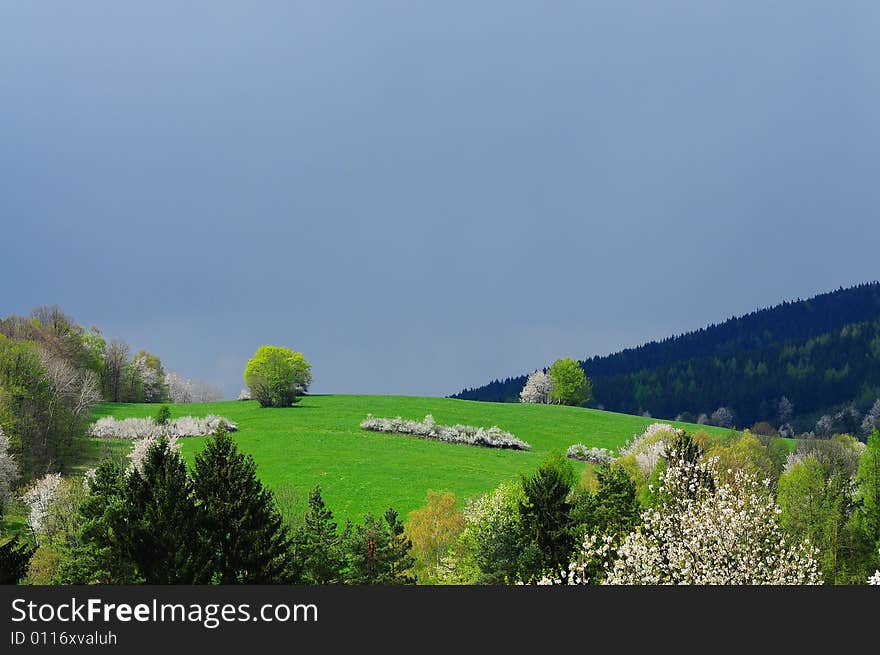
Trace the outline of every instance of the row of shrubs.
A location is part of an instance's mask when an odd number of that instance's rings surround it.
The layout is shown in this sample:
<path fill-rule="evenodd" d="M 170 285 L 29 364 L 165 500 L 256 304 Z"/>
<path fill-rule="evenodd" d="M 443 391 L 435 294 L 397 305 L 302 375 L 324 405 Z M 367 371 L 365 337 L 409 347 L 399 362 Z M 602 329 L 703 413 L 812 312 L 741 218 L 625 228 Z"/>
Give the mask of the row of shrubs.
<path fill-rule="evenodd" d="M 520 450 L 531 450 L 531 445 L 502 430 L 496 426 L 485 428 L 458 424 L 450 426 L 437 424 L 432 415 L 428 414 L 423 421 L 404 420 L 400 417 L 390 418 L 374 417 L 370 414 L 360 425 L 362 429 L 379 432 L 411 435 L 422 438 L 437 440 L 450 443 L 459 443 L 487 447 Z"/>
<path fill-rule="evenodd" d="M 237 425 L 225 418 L 217 415 L 209 415 L 205 417 L 186 416 L 164 422 L 158 422 L 152 418 L 127 418 L 119 421 L 113 417 L 104 417 L 92 424 L 89 430 L 89 435 L 93 437 L 132 440 L 187 437 L 208 436 L 217 432 L 218 428 L 222 427 L 228 432 L 237 431 Z"/>
<path fill-rule="evenodd" d="M 615 458 L 612 452 L 608 449 L 596 447 L 587 447 L 586 445 L 578 443 L 569 447 L 566 454 L 567 458 L 602 466 L 608 466 L 613 462 Z"/>

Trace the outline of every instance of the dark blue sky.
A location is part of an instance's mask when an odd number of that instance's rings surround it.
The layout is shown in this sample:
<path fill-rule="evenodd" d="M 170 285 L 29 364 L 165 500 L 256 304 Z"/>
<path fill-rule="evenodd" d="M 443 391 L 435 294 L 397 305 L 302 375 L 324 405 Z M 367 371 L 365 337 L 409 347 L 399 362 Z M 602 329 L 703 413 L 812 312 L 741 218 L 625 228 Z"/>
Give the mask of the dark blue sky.
<path fill-rule="evenodd" d="M 880 174 L 880 4 L 873 2 L 421 2 L 42 2 L 7 0 L 0 5 L 0 314 L 25 313 L 37 305 L 58 303 L 81 322 L 160 354 L 168 368 L 238 391 L 245 360 L 264 342 L 302 350 L 314 366 L 316 392 L 443 394 L 547 364 L 558 356 L 590 357 L 779 302 L 878 277 Z"/>

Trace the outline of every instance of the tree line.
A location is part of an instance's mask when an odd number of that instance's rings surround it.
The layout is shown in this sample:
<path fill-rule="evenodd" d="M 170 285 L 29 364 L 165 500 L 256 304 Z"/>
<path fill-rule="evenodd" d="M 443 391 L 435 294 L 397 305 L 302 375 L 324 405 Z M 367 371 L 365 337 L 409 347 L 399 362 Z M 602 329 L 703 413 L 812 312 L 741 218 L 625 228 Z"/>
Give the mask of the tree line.
<path fill-rule="evenodd" d="M 191 471 L 165 439 L 156 440 L 143 458 L 125 468 L 107 460 L 83 480 L 46 476 L 46 490 L 34 486 L 31 522 L 35 540 L 12 539 L 0 544 L 0 582 L 135 584 L 520 584 L 861 584 L 880 581 L 880 434 L 875 428 L 866 445 L 847 435 L 799 441 L 793 452 L 784 439 L 734 433 L 724 438 L 679 430 L 667 424 L 654 424 L 619 450 L 618 456 L 605 464 L 585 467 L 580 474 L 563 455 L 550 453 L 533 473 L 508 481 L 460 506 L 451 492 L 429 491 L 424 506 L 409 513 L 405 525 L 394 510 L 340 527 L 316 487 L 301 510 L 260 483 L 252 457 L 239 452 L 230 435 L 220 428 L 196 457 Z"/>

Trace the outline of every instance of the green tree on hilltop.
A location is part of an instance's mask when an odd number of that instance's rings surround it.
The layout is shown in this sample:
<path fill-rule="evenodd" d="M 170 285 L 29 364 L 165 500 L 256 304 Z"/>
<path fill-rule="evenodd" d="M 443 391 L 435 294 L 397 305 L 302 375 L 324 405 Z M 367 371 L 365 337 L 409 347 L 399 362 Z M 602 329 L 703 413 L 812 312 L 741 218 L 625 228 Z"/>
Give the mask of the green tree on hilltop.
<path fill-rule="evenodd" d="M 549 375 L 552 380 L 552 387 L 550 393 L 551 403 L 579 406 L 589 402 L 592 396 L 592 387 L 590 381 L 577 361 L 571 358 L 562 358 L 556 360 L 550 368 Z"/>
<path fill-rule="evenodd" d="M 305 359 L 302 353 L 296 352 L 287 348 L 267 345 L 259 348 L 252 359 L 248 361 L 244 374 L 244 379 L 251 393 L 251 397 L 259 402 L 262 407 L 288 407 L 295 403 L 300 395 L 306 391 L 312 380 L 311 366 Z"/>

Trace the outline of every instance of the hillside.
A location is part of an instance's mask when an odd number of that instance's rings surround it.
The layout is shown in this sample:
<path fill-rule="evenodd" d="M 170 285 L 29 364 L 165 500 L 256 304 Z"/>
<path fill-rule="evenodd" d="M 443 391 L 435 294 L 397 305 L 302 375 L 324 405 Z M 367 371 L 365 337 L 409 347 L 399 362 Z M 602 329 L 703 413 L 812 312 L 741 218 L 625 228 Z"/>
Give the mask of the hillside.
<path fill-rule="evenodd" d="M 870 404 L 880 393 L 880 283 L 874 282 L 764 309 L 705 328 L 602 357 L 594 357 L 580 362 L 593 382 L 594 404 L 615 411 L 642 413 L 647 410 L 655 416 L 709 413 L 721 405 L 733 407 L 740 426 L 760 420 L 776 421 L 776 401 L 783 395 L 794 403 L 796 416 L 807 417 L 851 400 L 860 405 Z M 527 376 L 521 375 L 465 390 L 451 397 L 492 402 L 515 402 Z"/>
<path fill-rule="evenodd" d="M 234 436 L 241 449 L 254 456 L 260 477 L 276 491 L 288 486 L 303 495 L 316 485 L 321 485 L 324 497 L 339 519 L 359 519 L 365 512 L 381 513 L 391 505 L 403 515 L 422 504 L 428 489 L 451 490 L 461 500 L 489 491 L 501 481 L 532 471 L 550 450 L 564 450 L 575 442 L 614 449 L 651 423 L 650 419 L 595 410 L 559 406 L 479 403 L 449 399 L 420 397 L 307 395 L 294 408 L 262 409 L 254 401 L 172 405 L 172 416 L 220 414 L 240 425 Z M 404 436 L 365 432 L 358 427 L 367 414 L 420 419 L 430 412 L 439 423 L 462 423 L 479 426 L 497 425 L 532 444 L 533 451 L 521 452 L 442 443 Z M 97 407 L 96 416 L 141 417 L 155 415 L 155 404 L 104 404 Z M 184 439 L 182 452 L 190 462 L 205 438 Z M 104 445 L 93 439 L 93 454 L 97 455 Z M 124 446 L 125 442 L 113 441 L 110 446 Z M 709 428 L 714 434 L 723 434 L 724 430 Z"/>

